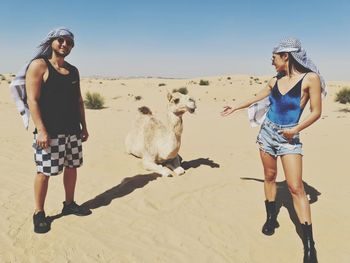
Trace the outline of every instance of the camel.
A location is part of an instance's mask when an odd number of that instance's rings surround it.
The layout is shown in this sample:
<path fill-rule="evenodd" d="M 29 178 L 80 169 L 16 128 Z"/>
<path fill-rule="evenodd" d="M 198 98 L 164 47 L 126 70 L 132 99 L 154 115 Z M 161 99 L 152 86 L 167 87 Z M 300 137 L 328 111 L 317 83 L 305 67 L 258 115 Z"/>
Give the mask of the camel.
<path fill-rule="evenodd" d="M 167 122 L 164 124 L 154 116 L 149 108 L 144 106 L 138 109 L 138 115 L 132 130 L 127 134 L 125 142 L 126 150 L 127 153 L 142 159 L 143 165 L 145 169 L 159 174 L 163 176 L 180 175 L 186 171 L 181 166 L 180 159 L 178 154 L 181 143 L 181 137 L 183 129 L 183 122 L 182 117 L 185 112 L 194 113 L 196 108 L 195 100 L 188 96 L 177 92 L 173 93 L 168 93 L 167 97 L 168 103 Z"/>

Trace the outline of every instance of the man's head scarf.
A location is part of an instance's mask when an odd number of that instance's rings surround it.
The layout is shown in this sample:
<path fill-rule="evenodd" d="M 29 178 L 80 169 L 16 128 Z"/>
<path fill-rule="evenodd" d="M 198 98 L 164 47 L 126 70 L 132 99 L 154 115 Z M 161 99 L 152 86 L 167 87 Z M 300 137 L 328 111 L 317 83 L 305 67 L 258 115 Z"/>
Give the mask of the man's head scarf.
<path fill-rule="evenodd" d="M 44 38 L 36 49 L 32 57 L 21 69 L 16 75 L 10 84 L 10 88 L 12 96 L 15 101 L 17 108 L 21 115 L 25 128 L 28 129 L 29 123 L 30 114 L 29 109 L 27 102 L 27 98 L 26 94 L 25 83 L 26 74 L 28 67 L 32 61 L 40 57 L 49 57 L 52 55 L 52 51 L 51 44 L 53 40 L 59 37 L 67 37 L 74 41 L 74 36 L 72 32 L 68 29 L 64 27 L 60 27 L 50 31 L 47 36 Z"/>

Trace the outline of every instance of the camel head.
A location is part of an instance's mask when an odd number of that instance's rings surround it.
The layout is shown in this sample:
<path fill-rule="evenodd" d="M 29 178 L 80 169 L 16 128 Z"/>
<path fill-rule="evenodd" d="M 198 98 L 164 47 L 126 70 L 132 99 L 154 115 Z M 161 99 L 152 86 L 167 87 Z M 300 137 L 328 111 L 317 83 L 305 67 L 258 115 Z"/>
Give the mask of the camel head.
<path fill-rule="evenodd" d="M 188 95 L 185 95 L 181 93 L 177 92 L 173 93 L 168 93 L 167 97 L 168 99 L 168 106 L 169 110 L 175 114 L 177 116 L 181 116 L 187 111 L 191 113 L 195 113 L 196 105 L 195 100 Z"/>

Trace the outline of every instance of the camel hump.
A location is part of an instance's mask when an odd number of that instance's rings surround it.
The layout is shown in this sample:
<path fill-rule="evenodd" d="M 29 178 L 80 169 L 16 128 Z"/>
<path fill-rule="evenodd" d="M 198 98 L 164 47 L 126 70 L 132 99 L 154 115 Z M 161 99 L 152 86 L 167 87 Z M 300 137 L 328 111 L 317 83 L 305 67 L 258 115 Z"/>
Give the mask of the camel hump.
<path fill-rule="evenodd" d="M 145 115 L 152 115 L 152 114 L 151 110 L 147 107 L 145 106 L 141 106 L 143 107 L 138 108 L 139 112 Z"/>

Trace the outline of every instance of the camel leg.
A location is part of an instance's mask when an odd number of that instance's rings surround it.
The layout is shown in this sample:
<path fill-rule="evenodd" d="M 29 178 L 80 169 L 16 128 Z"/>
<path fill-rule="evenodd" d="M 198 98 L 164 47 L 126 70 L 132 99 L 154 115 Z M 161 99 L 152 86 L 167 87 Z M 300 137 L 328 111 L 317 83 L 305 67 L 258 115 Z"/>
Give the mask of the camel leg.
<path fill-rule="evenodd" d="M 144 158 L 143 161 L 143 165 L 146 170 L 149 170 L 162 175 L 163 176 L 168 176 L 172 174 L 172 171 L 168 168 L 161 165 L 156 164 L 154 161 L 148 158 Z"/>
<path fill-rule="evenodd" d="M 174 159 L 171 165 L 172 166 L 172 170 L 177 174 L 175 175 L 180 175 L 185 173 L 185 171 L 181 166 L 179 155 L 177 155 Z"/>

